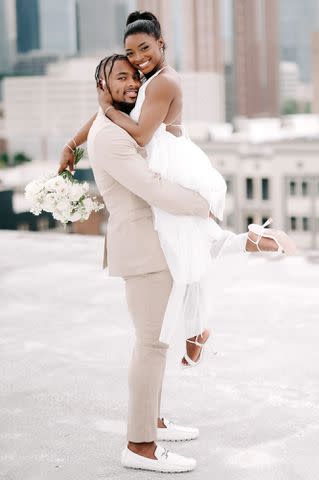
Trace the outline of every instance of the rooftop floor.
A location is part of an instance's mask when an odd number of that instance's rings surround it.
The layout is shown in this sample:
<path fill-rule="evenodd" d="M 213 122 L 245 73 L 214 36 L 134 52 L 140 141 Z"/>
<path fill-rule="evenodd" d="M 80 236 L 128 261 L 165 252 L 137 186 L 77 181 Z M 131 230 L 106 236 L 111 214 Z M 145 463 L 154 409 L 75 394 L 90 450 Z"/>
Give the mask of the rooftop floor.
<path fill-rule="evenodd" d="M 125 425 L 127 402 L 127 370 L 133 339 L 133 329 L 126 309 L 122 280 L 108 277 L 101 269 L 103 238 L 50 233 L 10 232 L 0 231 L 1 263 L 0 285 L 1 305 L 0 344 L 1 349 L 0 422 L 0 478 L 6 480 L 32 480 L 157 479 L 173 478 L 169 475 L 122 469 L 119 462 L 120 451 L 125 444 Z M 202 480 L 212 478 L 223 480 L 314 480 L 319 473 L 318 443 L 319 439 L 319 294 L 319 266 L 300 256 L 289 258 L 251 256 L 247 258 L 227 258 L 216 267 L 216 279 L 211 286 L 216 311 L 212 324 L 216 355 L 207 355 L 200 367 L 185 373 L 177 367 L 183 346 L 180 338 L 170 350 L 162 399 L 163 415 L 175 421 L 200 427 L 200 438 L 192 442 L 165 444 L 174 451 L 197 458 L 199 467 L 186 478 Z"/>

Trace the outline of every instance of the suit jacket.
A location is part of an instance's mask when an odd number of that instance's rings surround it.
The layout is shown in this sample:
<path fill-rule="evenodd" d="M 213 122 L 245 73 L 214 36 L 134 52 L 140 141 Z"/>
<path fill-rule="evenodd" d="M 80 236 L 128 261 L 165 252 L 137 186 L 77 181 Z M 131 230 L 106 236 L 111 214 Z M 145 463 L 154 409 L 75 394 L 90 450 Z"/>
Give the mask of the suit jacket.
<path fill-rule="evenodd" d="M 106 118 L 100 110 L 90 130 L 88 138 L 88 154 L 97 186 L 103 198 L 110 215 L 108 221 L 105 245 L 103 268 L 108 265 L 110 275 L 124 277 L 160 271 L 168 268 L 163 252 L 161 248 L 158 235 L 154 228 L 152 214 L 151 205 L 176 215 L 197 215 L 207 219 L 209 212 L 209 206 L 206 200 L 197 193 L 161 178 L 159 174 L 152 172 L 148 167 L 145 152 L 128 133 Z"/>

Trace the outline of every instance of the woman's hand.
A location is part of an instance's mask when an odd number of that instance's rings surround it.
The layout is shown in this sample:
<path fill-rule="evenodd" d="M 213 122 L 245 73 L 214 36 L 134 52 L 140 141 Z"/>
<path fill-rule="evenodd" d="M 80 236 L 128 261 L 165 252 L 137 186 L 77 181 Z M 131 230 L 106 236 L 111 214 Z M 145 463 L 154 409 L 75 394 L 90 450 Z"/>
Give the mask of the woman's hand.
<path fill-rule="evenodd" d="M 72 150 L 66 146 L 65 146 L 61 154 L 60 160 L 60 164 L 58 172 L 59 174 L 64 170 L 68 168 L 70 172 L 74 172 L 74 165 L 75 159 L 74 152 L 70 151 Z"/>
<path fill-rule="evenodd" d="M 106 108 L 113 105 L 113 99 L 110 93 L 106 87 L 103 89 L 99 86 L 97 86 L 98 100 L 99 104 L 104 112 L 105 112 Z"/>

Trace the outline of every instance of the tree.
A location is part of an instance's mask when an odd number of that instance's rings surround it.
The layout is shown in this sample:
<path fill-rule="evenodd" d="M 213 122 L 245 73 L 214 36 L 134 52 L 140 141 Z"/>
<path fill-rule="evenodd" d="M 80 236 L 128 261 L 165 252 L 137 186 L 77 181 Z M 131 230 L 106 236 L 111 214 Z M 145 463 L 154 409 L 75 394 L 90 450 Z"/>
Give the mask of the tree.
<path fill-rule="evenodd" d="M 295 114 L 299 113 L 298 109 L 298 105 L 296 100 L 292 99 L 287 99 L 283 104 L 281 109 L 281 113 L 284 115 L 288 115 Z"/>
<path fill-rule="evenodd" d="M 304 113 L 308 114 L 312 113 L 312 109 L 311 102 L 307 101 L 304 105 Z"/>
<path fill-rule="evenodd" d="M 14 154 L 13 159 L 13 165 L 19 165 L 26 162 L 30 162 L 31 160 L 31 158 L 27 156 L 27 155 L 22 152 L 18 152 Z"/>
<path fill-rule="evenodd" d="M 7 152 L 5 152 L 0 155 L 0 168 L 3 168 L 9 165 L 9 160 L 10 160 L 9 156 Z"/>

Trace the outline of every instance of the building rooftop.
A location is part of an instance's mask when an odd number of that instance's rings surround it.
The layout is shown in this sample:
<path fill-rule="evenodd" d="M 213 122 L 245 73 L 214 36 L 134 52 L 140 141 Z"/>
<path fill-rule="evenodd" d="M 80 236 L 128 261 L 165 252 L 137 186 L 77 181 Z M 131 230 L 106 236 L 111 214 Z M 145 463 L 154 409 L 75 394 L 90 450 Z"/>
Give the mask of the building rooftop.
<path fill-rule="evenodd" d="M 119 462 L 120 452 L 125 443 L 125 422 L 127 411 L 127 369 L 133 344 L 133 328 L 125 306 L 124 285 L 122 279 L 110 277 L 101 269 L 103 238 L 61 234 L 0 231 L 0 247 L 2 252 L 0 344 L 2 349 L 1 408 L 1 461 L 3 478 L 82 480 L 97 478 L 118 479 L 138 479 L 148 475 L 132 470 L 123 470 Z M 216 313 L 212 321 L 214 355 L 208 352 L 201 366 L 186 373 L 177 366 L 183 349 L 182 338 L 178 338 L 170 350 L 162 398 L 162 414 L 174 421 L 200 427 L 200 437 L 197 441 L 164 445 L 174 451 L 197 458 L 199 467 L 190 475 L 192 480 L 208 479 L 213 473 L 216 479 L 252 479 L 267 480 L 275 478 L 313 480 L 319 470 L 317 443 L 319 433 L 318 342 L 319 327 L 318 320 L 319 303 L 318 292 L 319 270 L 314 257 L 283 258 L 271 256 L 230 257 L 216 265 L 211 289 Z M 154 478 L 173 478 L 154 474 Z"/>
<path fill-rule="evenodd" d="M 8 168 L 0 169 L 0 187 L 11 188 L 19 191 L 24 191 L 26 184 L 39 177 L 52 173 L 52 174 L 57 173 L 59 162 L 55 161 L 42 162 L 40 161 L 34 161 L 26 163 L 14 167 Z M 87 158 L 81 160 L 81 164 L 78 165 L 77 170 L 85 170 L 90 167 Z"/>
<path fill-rule="evenodd" d="M 231 143 L 248 142 L 246 143 L 256 144 L 268 142 L 280 142 L 303 141 L 312 140 L 319 141 L 319 115 L 303 114 L 297 115 L 289 115 L 279 118 L 258 118 L 250 119 L 243 117 L 239 117 L 234 120 L 235 128 L 235 132 L 231 124 L 214 124 L 196 123 L 188 125 L 188 132 L 191 137 L 200 141 L 208 140 L 213 141 Z"/>

